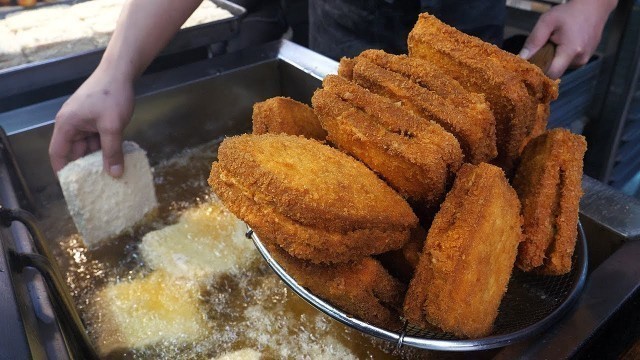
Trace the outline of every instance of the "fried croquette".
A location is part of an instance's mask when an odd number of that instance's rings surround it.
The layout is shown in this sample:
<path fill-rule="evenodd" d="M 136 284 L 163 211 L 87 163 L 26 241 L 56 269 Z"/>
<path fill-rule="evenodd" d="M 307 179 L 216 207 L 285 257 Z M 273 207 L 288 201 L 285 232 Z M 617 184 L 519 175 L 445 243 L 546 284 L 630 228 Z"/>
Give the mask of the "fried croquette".
<path fill-rule="evenodd" d="M 426 327 L 431 324 L 458 336 L 476 338 L 490 334 L 501 301 L 506 290 L 522 235 L 521 230 L 522 220 L 519 213 L 520 204 L 515 191 L 510 187 L 502 170 L 492 165 L 484 163 L 478 165 L 464 164 L 458 173 L 452 189 L 447 195 L 429 230 L 424 247 L 414 276 L 410 283 L 404 303 L 404 316 L 411 324 Z"/>
<path fill-rule="evenodd" d="M 398 330 L 401 326 L 399 314 L 406 287 L 387 272 L 378 261 L 369 256 L 353 262 L 333 265 L 317 265 L 293 257 L 281 248 L 270 239 L 261 237 L 262 242 L 273 257 L 298 284 L 308 289 L 315 295 L 331 303 L 349 314 L 374 325 L 393 330 Z"/>
<path fill-rule="evenodd" d="M 331 263 L 347 261 L 400 248 L 408 239 L 410 230 L 417 225 L 417 218 L 405 200 L 362 164 L 337 150 L 316 141 L 288 135 L 265 134 L 261 135 L 244 135 L 228 138 L 221 144 L 218 153 L 218 161 L 213 163 L 209 183 L 231 212 L 251 226 L 259 235 L 275 238 L 278 244 L 294 256 L 317 263 Z"/>
<path fill-rule="evenodd" d="M 400 101 L 418 114 L 431 118 L 457 137 L 465 153 L 465 160 L 472 163 L 477 163 L 491 160 L 497 155 L 495 133 L 495 119 L 483 95 L 470 92 L 463 88 L 457 81 L 443 73 L 435 66 L 424 60 L 403 55 L 392 55 L 380 50 L 366 50 L 354 59 L 342 58 L 338 72 L 343 76 L 349 76 L 359 84 L 378 94 Z"/>
<path fill-rule="evenodd" d="M 351 61 L 354 62 L 352 71 L 353 81 L 372 92 L 400 103 L 404 108 L 425 119 L 434 121 L 456 137 L 459 142 L 465 156 L 465 161 L 473 163 L 488 162 L 497 155 L 496 142 L 496 128 L 494 116 L 489 111 L 474 113 L 457 105 L 425 87 L 398 73 L 384 69 L 364 57 L 357 57 Z"/>
<path fill-rule="evenodd" d="M 572 258 L 576 242 L 579 201 L 582 195 L 581 183 L 583 167 L 583 159 L 587 146 L 583 136 L 573 134 L 565 129 L 553 129 L 534 139 L 524 149 L 521 161 L 513 181 L 513 185 L 521 200 L 524 223 L 523 229 L 524 241 L 520 244 L 517 262 L 519 268 L 526 271 L 534 270 L 545 274 L 558 275 L 567 273 L 571 270 Z"/>
<path fill-rule="evenodd" d="M 327 139 L 341 149 L 359 159 L 382 177 L 397 191 L 411 202 L 424 208 L 433 209 L 441 202 L 447 187 L 462 162 L 462 152 L 456 139 L 436 123 L 425 121 L 398 106 L 389 100 L 374 94 L 342 77 L 329 75 L 324 79 L 324 89 L 316 91 L 312 99 L 313 106 L 323 126 L 328 132 Z"/>
<path fill-rule="evenodd" d="M 537 105 L 536 120 L 530 133 L 525 139 L 520 150 L 521 154 L 525 146 L 533 139 L 541 135 L 545 132 L 550 114 L 550 105 L 541 103 Z"/>
<path fill-rule="evenodd" d="M 420 15 L 418 20 L 408 37 L 408 46 L 410 56 L 424 59 L 437 66 L 470 91 L 484 94 L 492 109 L 496 122 L 496 132 L 498 152 L 496 163 L 510 171 L 520 154 L 523 143 L 532 130 L 536 119 L 537 105 L 541 102 L 548 102 L 557 97 L 557 82 L 550 81 L 534 66 L 489 44 L 465 34 L 443 23 L 431 15 L 425 13 Z"/>
<path fill-rule="evenodd" d="M 255 103 L 253 107 L 253 112 L 252 116 L 253 124 L 253 134 L 276 133 L 274 134 L 282 133 L 292 135 L 298 135 L 322 141 L 326 138 L 326 132 L 321 126 L 313 110 L 307 105 L 299 102 L 287 97 L 274 97 L 261 102 Z"/>

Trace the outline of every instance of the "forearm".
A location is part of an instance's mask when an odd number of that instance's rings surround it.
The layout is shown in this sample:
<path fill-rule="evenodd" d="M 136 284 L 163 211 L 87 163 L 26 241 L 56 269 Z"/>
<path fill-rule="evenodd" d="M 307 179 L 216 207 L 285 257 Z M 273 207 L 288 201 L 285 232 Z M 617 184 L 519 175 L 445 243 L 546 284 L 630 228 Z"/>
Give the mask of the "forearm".
<path fill-rule="evenodd" d="M 153 59 L 170 40 L 184 22 L 200 3 L 203 0 L 128 0 L 125 4 L 119 18 L 116 28 L 99 66 L 99 69 L 104 69 L 114 76 L 122 76 L 126 79 L 131 81 L 140 75 Z"/>

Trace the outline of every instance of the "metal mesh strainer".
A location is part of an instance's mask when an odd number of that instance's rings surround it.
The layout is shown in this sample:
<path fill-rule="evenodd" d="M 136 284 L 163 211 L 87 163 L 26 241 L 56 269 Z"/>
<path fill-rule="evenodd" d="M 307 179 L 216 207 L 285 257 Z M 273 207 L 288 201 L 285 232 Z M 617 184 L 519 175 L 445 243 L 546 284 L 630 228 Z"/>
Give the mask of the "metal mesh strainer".
<path fill-rule="evenodd" d="M 581 224 L 578 224 L 578 237 L 573 258 L 573 267 L 571 272 L 562 276 L 546 276 L 526 273 L 514 269 L 505 295 L 500 306 L 493 333 L 489 336 L 478 339 L 461 339 L 452 334 L 439 331 L 420 329 L 406 324 L 402 329 L 387 330 L 372 325 L 349 315 L 313 294 L 299 284 L 286 272 L 269 253 L 256 234 L 250 228 L 247 233 L 269 265 L 284 282 L 296 293 L 319 310 L 348 326 L 373 336 L 396 343 L 397 347 L 408 346 L 424 349 L 450 351 L 466 351 L 490 349 L 507 345 L 539 333 L 555 323 L 573 304 L 578 297 L 584 285 L 587 271 L 587 244 Z"/>

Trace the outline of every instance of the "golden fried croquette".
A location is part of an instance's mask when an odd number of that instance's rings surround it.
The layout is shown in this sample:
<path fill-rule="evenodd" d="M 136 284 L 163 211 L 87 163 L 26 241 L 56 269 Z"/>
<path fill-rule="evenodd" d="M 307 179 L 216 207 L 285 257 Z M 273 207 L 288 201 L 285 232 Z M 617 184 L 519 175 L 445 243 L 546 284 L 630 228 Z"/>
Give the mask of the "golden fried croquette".
<path fill-rule="evenodd" d="M 557 97 L 557 83 L 546 78 L 539 69 L 516 56 L 507 53 L 490 44 L 465 34 L 443 23 L 431 15 L 425 13 L 420 15 L 418 21 L 408 37 L 408 46 L 410 56 L 424 59 L 436 65 L 470 91 L 484 94 L 495 116 L 498 153 L 497 163 L 507 170 L 512 168 L 524 141 L 531 132 L 535 123 L 538 103 L 547 103 Z"/>
<path fill-rule="evenodd" d="M 323 126 L 328 132 L 328 140 L 346 152 L 359 159 L 386 180 L 390 185 L 411 202 L 425 208 L 433 209 L 441 202 L 447 187 L 462 162 L 462 153 L 456 139 L 437 124 L 421 119 L 390 101 L 338 76 L 328 75 L 324 81 L 324 89 L 316 91 L 312 99 L 313 106 Z"/>
<path fill-rule="evenodd" d="M 326 138 L 326 131 L 321 127 L 316 115 L 311 108 L 307 105 L 286 97 L 274 97 L 261 102 L 255 103 L 253 107 L 253 134 L 276 133 L 274 134 L 282 133 L 292 135 L 298 135 L 322 141 Z"/>
<path fill-rule="evenodd" d="M 519 268 L 526 271 L 534 270 L 542 273 L 556 275 L 565 274 L 571 270 L 571 260 L 576 242 L 579 201 L 582 194 L 581 186 L 583 159 L 587 146 L 583 136 L 573 134 L 565 129 L 553 129 L 534 139 L 524 149 L 521 161 L 513 181 L 513 185 L 521 199 L 524 222 L 524 241 L 520 244 L 517 262 Z"/>
<path fill-rule="evenodd" d="M 298 284 L 306 288 L 315 295 L 331 303 L 347 313 L 374 325 L 393 330 L 398 330 L 401 326 L 399 313 L 405 293 L 406 287 L 387 272 L 378 261 L 370 257 L 365 257 L 354 262 L 331 265 L 317 265 L 293 257 L 268 238 L 260 237 L 262 242 L 273 257 Z"/>
<path fill-rule="evenodd" d="M 209 183 L 231 212 L 247 223 L 261 236 L 273 237 L 278 244 L 294 256 L 317 263 L 331 263 L 347 261 L 400 248 L 408 239 L 410 230 L 417 225 L 417 219 L 408 204 L 394 191 L 361 163 L 338 151 L 316 141 L 288 135 L 265 134 L 261 135 L 245 135 L 228 138 L 221 144 L 218 153 L 218 161 L 213 163 Z"/>
<path fill-rule="evenodd" d="M 484 163 L 478 165 L 464 164 L 458 173 L 452 189 L 447 195 L 428 232 L 427 238 L 414 276 L 410 283 L 404 304 L 404 317 L 412 324 L 427 327 L 429 323 L 455 335 L 473 338 L 484 336 L 490 333 L 509 280 L 517 252 L 518 245 L 522 237 L 521 229 L 520 204 L 515 191 L 510 187 L 502 170 L 492 165 Z"/>
<path fill-rule="evenodd" d="M 425 119 L 434 121 L 456 137 L 460 144 L 467 162 L 476 163 L 491 161 L 497 154 L 496 145 L 496 129 L 495 120 L 492 114 L 485 105 L 485 112 L 477 112 L 478 108 L 461 108 L 453 102 L 439 95 L 434 91 L 421 86 L 407 77 L 379 66 L 364 57 L 359 56 L 352 60 L 353 64 L 352 74 L 354 82 L 366 88 L 372 92 L 390 99 L 401 104 L 404 108 Z M 389 62 L 400 61 L 400 57 Z"/>

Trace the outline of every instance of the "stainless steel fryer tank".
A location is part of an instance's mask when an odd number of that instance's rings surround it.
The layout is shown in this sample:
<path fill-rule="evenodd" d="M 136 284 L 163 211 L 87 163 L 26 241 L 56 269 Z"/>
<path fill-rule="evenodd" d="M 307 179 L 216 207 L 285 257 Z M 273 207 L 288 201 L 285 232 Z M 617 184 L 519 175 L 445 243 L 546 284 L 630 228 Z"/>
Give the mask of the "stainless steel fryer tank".
<path fill-rule="evenodd" d="M 251 126 L 251 110 L 254 103 L 275 96 L 288 96 L 307 103 L 325 75 L 336 72 L 337 63 L 309 50 L 286 41 L 280 41 L 144 77 L 136 86 L 137 101 L 134 117 L 124 137 L 137 142 L 148 152 L 153 165 L 183 149 L 199 145 L 220 137 L 249 131 Z M 516 358 L 523 356 L 563 357 L 575 355 L 594 341 L 593 337 L 634 295 L 640 283 L 640 262 L 631 260 L 640 257 L 640 244 L 636 241 L 640 236 L 640 206 L 638 202 L 615 191 L 586 176 L 583 183 L 585 194 L 581 206 L 581 217 L 590 251 L 589 258 L 591 267 L 584 293 L 573 310 L 541 337 L 508 346 L 501 350 L 485 353 L 484 357 Z M 7 133 L 9 146 L 2 149 L 3 166 L 0 172 L 0 203 L 4 207 L 29 207 L 29 193 L 35 202 L 33 210 L 37 213 L 52 211 L 46 207 L 48 199 L 62 196 L 49 164 L 47 150 L 55 114 L 67 97 L 62 97 L 0 114 L 0 124 Z M 15 322 L 17 331 L 27 332 L 24 328 L 37 328 L 42 319 L 34 317 Z M 26 287 L 29 280 L 18 275 L 11 279 L 14 287 Z M 58 351 L 59 347 L 41 345 L 39 352 Z M 10 345 L 0 331 L 0 349 Z M 16 230 L 2 237 L 18 237 L 21 231 Z M 4 318 L 15 318 L 15 314 L 0 314 Z M 45 235 L 55 229 L 42 229 Z"/>

